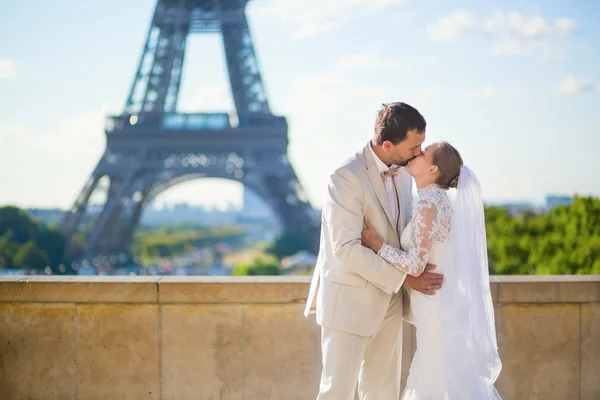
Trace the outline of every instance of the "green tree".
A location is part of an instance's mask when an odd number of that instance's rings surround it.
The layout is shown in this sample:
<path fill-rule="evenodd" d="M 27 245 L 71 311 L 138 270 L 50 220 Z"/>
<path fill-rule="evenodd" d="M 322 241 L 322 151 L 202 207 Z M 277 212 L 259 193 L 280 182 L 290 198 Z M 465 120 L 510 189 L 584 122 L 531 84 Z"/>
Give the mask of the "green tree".
<path fill-rule="evenodd" d="M 234 247 L 242 243 L 246 231 L 234 226 L 225 226 L 208 229 L 184 225 L 174 228 L 144 229 L 136 233 L 133 244 L 131 248 L 132 253 L 142 258 L 143 263 L 149 263 L 159 258 L 168 257 L 192 251 L 193 249 L 214 246 L 218 243 L 225 243 Z"/>
<path fill-rule="evenodd" d="M 13 259 L 13 265 L 18 268 L 33 269 L 38 270 L 43 269 L 48 266 L 50 261 L 46 253 L 40 249 L 34 241 L 28 241 L 18 249 Z"/>
<path fill-rule="evenodd" d="M 34 239 L 37 232 L 38 226 L 25 211 L 13 206 L 0 207 L 0 235 L 4 234 L 11 229 L 17 242 L 22 244 L 30 240 Z"/>
<path fill-rule="evenodd" d="M 262 258 L 255 258 L 251 264 L 238 266 L 234 271 L 234 275 L 238 276 L 242 276 L 273 275 L 280 275 L 281 271 L 278 265 L 275 261 L 269 260 Z"/>
<path fill-rule="evenodd" d="M 39 248 L 45 252 L 49 259 L 50 265 L 55 272 L 59 265 L 63 262 L 66 248 L 66 239 L 61 233 L 53 229 L 44 229 L 39 231 L 36 237 L 36 242 Z"/>
<path fill-rule="evenodd" d="M 274 255 L 280 259 L 294 254 L 301 250 L 305 250 L 317 255 L 319 248 L 320 230 L 320 226 L 299 230 L 287 230 L 283 232 L 269 248 L 267 248 L 267 252 Z"/>
<path fill-rule="evenodd" d="M 19 247 L 19 246 L 13 233 L 10 229 L 0 237 L 0 269 L 7 268 L 13 268 L 13 264 L 12 260 Z"/>
<path fill-rule="evenodd" d="M 490 267 L 492 274 L 600 274 L 600 199 L 589 197 L 575 197 L 572 205 L 556 207 L 546 213 L 538 214 L 529 211 L 518 216 L 510 216 L 505 209 L 497 207 L 486 207 L 486 221 Z"/>

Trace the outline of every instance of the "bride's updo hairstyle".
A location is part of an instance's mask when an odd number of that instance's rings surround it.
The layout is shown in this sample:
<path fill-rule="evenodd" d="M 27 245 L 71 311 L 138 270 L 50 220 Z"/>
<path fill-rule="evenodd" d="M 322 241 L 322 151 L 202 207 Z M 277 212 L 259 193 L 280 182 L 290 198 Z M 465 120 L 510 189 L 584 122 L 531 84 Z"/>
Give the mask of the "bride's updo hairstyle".
<path fill-rule="evenodd" d="M 463 161 L 459 151 L 447 142 L 438 142 L 435 146 L 432 157 L 432 163 L 438 167 L 438 174 L 435 183 L 444 189 L 455 188 L 457 187 L 461 166 L 463 165 Z"/>

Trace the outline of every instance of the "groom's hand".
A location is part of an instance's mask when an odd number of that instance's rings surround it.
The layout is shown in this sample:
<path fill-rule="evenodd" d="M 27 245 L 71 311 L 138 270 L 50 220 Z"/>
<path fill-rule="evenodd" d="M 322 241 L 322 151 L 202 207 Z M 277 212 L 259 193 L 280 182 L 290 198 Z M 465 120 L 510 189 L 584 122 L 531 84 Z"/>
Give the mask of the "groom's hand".
<path fill-rule="evenodd" d="M 420 276 L 416 277 L 409 275 L 407 275 L 405 279 L 404 284 L 412 289 L 420 292 L 427 295 L 435 295 L 436 291 L 442 287 L 443 279 L 443 275 L 438 273 L 428 272 L 436 268 L 436 266 L 431 264 L 427 264 L 424 272 Z"/>

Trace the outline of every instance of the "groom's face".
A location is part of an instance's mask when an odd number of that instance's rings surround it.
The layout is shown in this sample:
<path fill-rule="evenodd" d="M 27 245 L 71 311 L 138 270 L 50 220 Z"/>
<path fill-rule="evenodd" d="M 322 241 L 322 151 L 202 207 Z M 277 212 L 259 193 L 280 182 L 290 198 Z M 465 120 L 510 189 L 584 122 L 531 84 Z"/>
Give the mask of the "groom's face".
<path fill-rule="evenodd" d="M 425 132 L 420 132 L 416 130 L 409 130 L 405 139 L 405 140 L 395 145 L 388 141 L 384 142 L 384 149 L 389 155 L 389 161 L 393 164 L 402 166 L 406 166 L 406 164 L 414 158 L 422 154 L 422 144 L 425 139 Z"/>

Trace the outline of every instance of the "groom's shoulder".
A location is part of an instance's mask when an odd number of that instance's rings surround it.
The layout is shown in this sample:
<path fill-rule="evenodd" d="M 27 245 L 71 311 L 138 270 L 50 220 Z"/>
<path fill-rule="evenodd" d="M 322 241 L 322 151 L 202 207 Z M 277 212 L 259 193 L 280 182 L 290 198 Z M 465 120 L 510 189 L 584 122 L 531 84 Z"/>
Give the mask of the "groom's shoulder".
<path fill-rule="evenodd" d="M 354 174 L 358 174 L 361 170 L 364 170 L 364 162 L 361 150 L 346 159 L 334 170 L 333 174 L 346 172 L 349 172 Z"/>
<path fill-rule="evenodd" d="M 359 191 L 361 186 L 360 179 L 361 170 L 364 174 L 365 165 L 362 159 L 362 155 L 360 152 L 348 158 L 337 167 L 329 176 L 327 187 L 330 189 L 349 185 L 353 187 L 353 190 Z"/>

